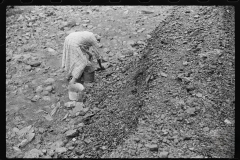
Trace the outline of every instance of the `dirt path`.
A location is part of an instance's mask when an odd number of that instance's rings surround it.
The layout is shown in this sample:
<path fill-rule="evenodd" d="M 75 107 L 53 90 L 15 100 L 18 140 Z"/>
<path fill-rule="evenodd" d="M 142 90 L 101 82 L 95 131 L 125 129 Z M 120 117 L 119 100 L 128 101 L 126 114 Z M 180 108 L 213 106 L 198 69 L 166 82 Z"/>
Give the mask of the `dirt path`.
<path fill-rule="evenodd" d="M 84 158 L 111 157 L 173 157 L 177 158 L 208 157 L 233 157 L 234 151 L 234 105 L 235 101 L 234 90 L 235 85 L 234 68 L 234 30 L 233 9 L 220 7 L 182 7 L 132 6 L 96 7 L 92 6 L 80 7 L 39 7 L 25 7 L 23 11 L 19 12 L 19 7 L 13 10 L 17 12 L 12 16 L 7 17 L 7 77 L 6 82 L 7 86 L 6 125 L 7 157 Z M 66 82 L 64 82 L 64 72 L 60 69 L 62 49 L 64 39 L 71 31 L 88 30 L 100 35 L 103 54 L 107 71 L 96 73 L 96 83 L 87 87 L 86 101 L 76 104 L 69 101 Z M 229 28 L 224 27 L 230 22 Z"/>

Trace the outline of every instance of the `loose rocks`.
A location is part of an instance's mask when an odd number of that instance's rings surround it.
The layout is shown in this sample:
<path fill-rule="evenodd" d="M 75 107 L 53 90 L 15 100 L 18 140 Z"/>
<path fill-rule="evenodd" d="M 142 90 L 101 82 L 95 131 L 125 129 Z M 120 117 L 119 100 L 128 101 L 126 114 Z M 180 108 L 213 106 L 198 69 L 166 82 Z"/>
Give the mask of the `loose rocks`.
<path fill-rule="evenodd" d="M 52 78 L 49 78 L 43 82 L 48 85 L 55 83 L 54 82 L 56 81 Z"/>
<path fill-rule="evenodd" d="M 66 137 L 71 138 L 69 137 L 74 137 L 78 135 L 78 130 L 76 129 L 72 130 L 70 130 L 65 133 Z"/>
<path fill-rule="evenodd" d="M 151 150 L 149 151 L 158 151 L 158 145 L 156 144 L 146 144 L 145 146 Z"/>
<path fill-rule="evenodd" d="M 56 150 L 55 151 L 60 154 L 66 152 L 68 150 L 64 147 L 59 147 L 61 148 L 56 148 Z"/>
<path fill-rule="evenodd" d="M 24 157 L 22 158 L 38 158 L 44 154 L 40 151 L 41 150 L 33 149 L 25 153 Z"/>
<path fill-rule="evenodd" d="M 53 89 L 53 87 L 51 86 L 49 86 L 45 88 L 45 91 L 51 92 Z"/>
<path fill-rule="evenodd" d="M 160 158 L 168 158 L 169 153 L 164 151 L 165 152 L 160 152 L 159 155 Z"/>

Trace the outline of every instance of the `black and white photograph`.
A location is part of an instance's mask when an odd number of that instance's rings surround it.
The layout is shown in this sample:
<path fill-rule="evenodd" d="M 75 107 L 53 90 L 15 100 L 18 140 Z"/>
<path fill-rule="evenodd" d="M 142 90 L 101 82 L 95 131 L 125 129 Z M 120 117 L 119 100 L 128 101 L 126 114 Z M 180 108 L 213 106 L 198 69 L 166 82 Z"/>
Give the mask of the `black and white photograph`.
<path fill-rule="evenodd" d="M 219 5 L 7 5 L 6 10 L 6 158 L 161 158 L 235 158 L 235 146 L 235 7 L 230 5 L 223 6 Z"/>

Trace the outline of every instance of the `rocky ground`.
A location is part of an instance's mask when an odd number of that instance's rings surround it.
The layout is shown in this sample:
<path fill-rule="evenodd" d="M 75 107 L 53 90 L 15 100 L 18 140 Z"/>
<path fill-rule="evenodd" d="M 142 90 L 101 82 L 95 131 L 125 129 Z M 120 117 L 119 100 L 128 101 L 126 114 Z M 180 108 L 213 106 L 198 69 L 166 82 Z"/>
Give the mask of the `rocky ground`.
<path fill-rule="evenodd" d="M 134 158 L 156 157 L 167 158 L 234 158 L 235 127 L 235 31 L 234 8 L 229 7 L 203 6 L 109 6 L 26 6 L 8 9 L 6 20 L 7 41 L 6 46 L 6 156 L 10 158 Z M 72 31 L 88 30 L 100 35 L 101 40 L 99 44 L 103 54 L 105 70 L 96 72 L 96 82 L 86 86 L 86 92 L 83 102 L 73 102 L 68 99 L 67 83 L 64 78 L 66 73 L 60 68 L 64 38 Z"/>

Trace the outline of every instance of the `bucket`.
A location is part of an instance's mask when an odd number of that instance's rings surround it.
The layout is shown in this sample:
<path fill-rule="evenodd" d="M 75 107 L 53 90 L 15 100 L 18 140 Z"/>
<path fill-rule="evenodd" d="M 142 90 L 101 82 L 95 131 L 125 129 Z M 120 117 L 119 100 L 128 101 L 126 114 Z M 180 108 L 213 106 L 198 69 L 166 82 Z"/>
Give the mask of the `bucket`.
<path fill-rule="evenodd" d="M 83 81 L 89 83 L 94 82 L 95 76 L 95 68 L 92 66 L 86 66 L 86 67 L 83 73 Z"/>
<path fill-rule="evenodd" d="M 83 85 L 79 83 L 75 83 L 75 84 L 70 83 L 68 87 L 69 99 L 73 101 L 82 101 L 83 99 L 83 90 L 85 89 Z"/>

